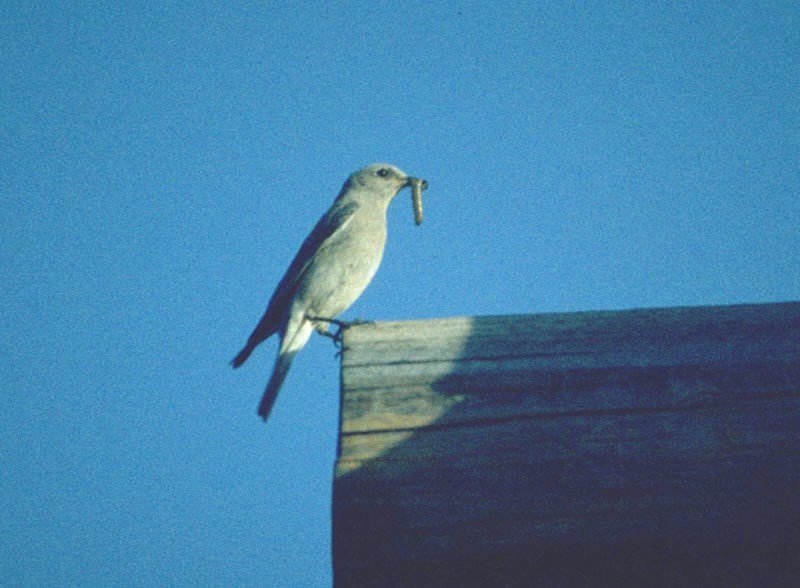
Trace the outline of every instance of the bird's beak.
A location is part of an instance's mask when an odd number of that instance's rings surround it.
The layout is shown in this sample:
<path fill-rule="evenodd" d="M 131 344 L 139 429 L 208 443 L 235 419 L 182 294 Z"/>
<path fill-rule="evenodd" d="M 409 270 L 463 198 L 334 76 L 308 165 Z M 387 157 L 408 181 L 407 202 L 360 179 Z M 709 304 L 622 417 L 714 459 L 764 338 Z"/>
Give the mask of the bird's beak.
<path fill-rule="evenodd" d="M 404 185 L 404 187 L 411 186 L 412 188 L 416 184 L 420 186 L 421 190 L 427 189 L 429 183 L 425 179 L 408 176 Z"/>

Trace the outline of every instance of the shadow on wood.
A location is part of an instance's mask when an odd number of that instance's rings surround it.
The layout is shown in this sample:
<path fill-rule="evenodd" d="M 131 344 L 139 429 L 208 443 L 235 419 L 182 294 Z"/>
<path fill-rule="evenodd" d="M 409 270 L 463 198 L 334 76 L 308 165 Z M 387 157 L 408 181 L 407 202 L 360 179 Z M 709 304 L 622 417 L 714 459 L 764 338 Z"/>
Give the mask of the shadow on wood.
<path fill-rule="evenodd" d="M 796 551 L 800 506 L 800 303 L 446 319 L 358 325 L 345 331 L 342 370 L 342 417 L 333 504 L 334 575 L 337 586 L 541 585 L 545 586 L 782 585 L 800 572 Z"/>

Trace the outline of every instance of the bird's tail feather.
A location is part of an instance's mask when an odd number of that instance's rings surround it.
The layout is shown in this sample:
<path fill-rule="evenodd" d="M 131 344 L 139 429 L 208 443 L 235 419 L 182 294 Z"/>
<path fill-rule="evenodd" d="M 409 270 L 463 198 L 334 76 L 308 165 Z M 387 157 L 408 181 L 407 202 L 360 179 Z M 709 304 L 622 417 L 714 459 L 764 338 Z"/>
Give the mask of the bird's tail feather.
<path fill-rule="evenodd" d="M 245 362 L 256 347 L 262 342 L 270 337 L 277 331 L 277 327 L 274 323 L 274 317 L 275 313 L 271 313 L 269 307 L 261 320 L 249 337 L 246 344 L 231 362 L 230 362 L 234 369 L 239 367 Z"/>
<path fill-rule="evenodd" d="M 255 346 L 251 346 L 248 342 L 230 363 L 233 367 L 235 369 L 241 366 L 248 358 L 252 352 Z"/>
<path fill-rule="evenodd" d="M 279 352 L 273 371 L 261 400 L 258 411 L 259 416 L 266 421 L 271 411 L 277 397 L 278 392 L 287 375 L 292 362 L 296 354 L 299 349 L 295 349 Z"/>

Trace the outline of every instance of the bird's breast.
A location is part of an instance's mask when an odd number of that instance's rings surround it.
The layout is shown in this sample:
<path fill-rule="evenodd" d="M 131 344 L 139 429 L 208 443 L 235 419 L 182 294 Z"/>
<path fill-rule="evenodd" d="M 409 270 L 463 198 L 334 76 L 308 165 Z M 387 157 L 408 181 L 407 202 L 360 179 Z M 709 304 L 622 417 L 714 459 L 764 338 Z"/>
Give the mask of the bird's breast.
<path fill-rule="evenodd" d="M 295 299 L 311 314 L 328 318 L 332 318 L 345 311 L 362 293 L 372 280 L 381 262 L 386 242 L 386 226 L 385 215 L 377 219 L 368 215 L 360 216 L 356 214 L 343 229 L 334 234 L 320 249 L 307 269 Z"/>

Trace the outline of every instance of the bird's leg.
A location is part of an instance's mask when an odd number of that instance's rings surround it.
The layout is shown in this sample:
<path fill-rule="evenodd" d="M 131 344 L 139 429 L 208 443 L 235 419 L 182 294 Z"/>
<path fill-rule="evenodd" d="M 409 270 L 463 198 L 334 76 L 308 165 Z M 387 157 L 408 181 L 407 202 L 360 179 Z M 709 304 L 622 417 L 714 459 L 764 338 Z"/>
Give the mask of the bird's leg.
<path fill-rule="evenodd" d="M 307 316 L 306 318 L 315 323 L 314 327 L 318 333 L 332 339 L 337 346 L 341 346 L 343 334 L 343 331 L 351 326 L 361 324 L 367 324 L 371 322 L 366 320 L 356 319 L 352 321 L 342 321 L 337 319 L 313 316 Z M 329 329 L 330 324 L 334 324 L 337 328 L 335 332 L 331 333 Z"/>
<path fill-rule="evenodd" d="M 314 327 L 319 334 L 331 338 L 337 346 L 341 346 L 343 330 L 349 326 L 349 323 L 335 319 L 313 316 L 308 316 L 307 318 L 314 323 Z M 330 332 L 330 325 L 332 324 L 336 325 L 338 329 L 333 333 Z"/>

